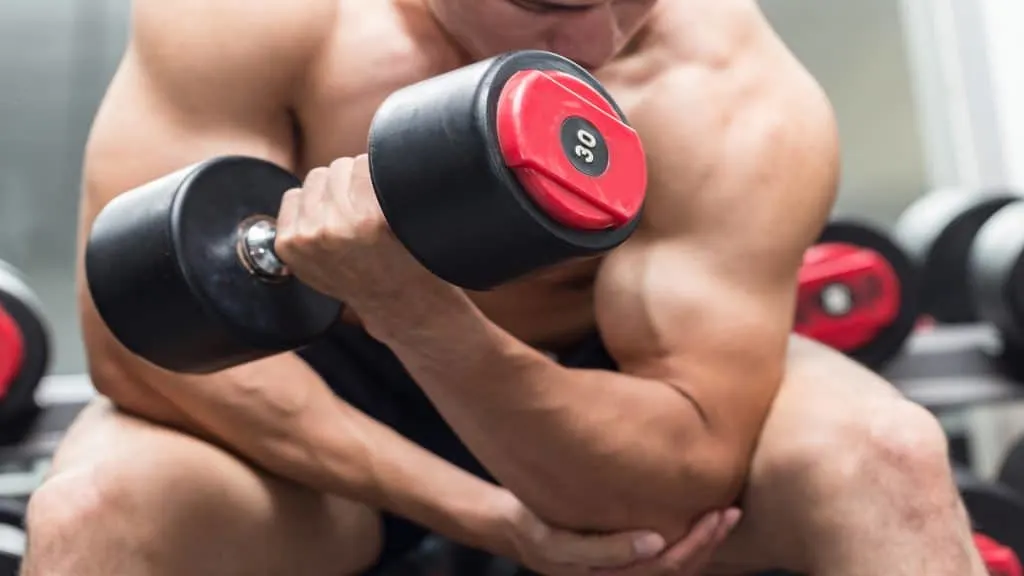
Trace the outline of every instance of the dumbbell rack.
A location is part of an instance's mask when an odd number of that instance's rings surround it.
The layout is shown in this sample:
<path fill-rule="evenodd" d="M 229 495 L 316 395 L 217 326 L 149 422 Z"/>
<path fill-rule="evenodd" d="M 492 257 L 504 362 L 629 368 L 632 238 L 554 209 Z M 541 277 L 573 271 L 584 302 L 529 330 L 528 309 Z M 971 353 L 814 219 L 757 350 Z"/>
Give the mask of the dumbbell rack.
<path fill-rule="evenodd" d="M 998 357 L 1002 347 L 1000 335 L 994 328 L 986 325 L 966 325 L 962 326 L 946 326 L 920 331 L 909 340 L 903 354 L 891 362 L 882 374 L 911 400 L 937 413 L 975 406 L 999 404 L 1016 401 L 1024 401 L 1024 382 L 1012 378 L 1001 364 Z"/>
<path fill-rule="evenodd" d="M 46 473 L 49 461 L 65 432 L 77 415 L 96 394 L 88 378 L 84 376 L 53 376 L 45 379 L 35 395 L 41 409 L 38 416 L 19 433 L 17 442 L 0 443 L 0 497 L 25 498 Z"/>

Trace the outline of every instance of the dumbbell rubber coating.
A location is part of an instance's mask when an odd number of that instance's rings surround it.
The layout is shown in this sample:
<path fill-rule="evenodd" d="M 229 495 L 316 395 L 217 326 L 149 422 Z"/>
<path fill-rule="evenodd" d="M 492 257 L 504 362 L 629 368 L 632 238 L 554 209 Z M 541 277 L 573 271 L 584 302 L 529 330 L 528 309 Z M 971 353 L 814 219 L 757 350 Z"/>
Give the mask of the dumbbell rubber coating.
<path fill-rule="evenodd" d="M 954 466 L 954 475 L 956 484 L 976 530 L 989 536 L 1014 550 L 1019 557 L 1024 557 L 1024 496 L 999 483 L 983 480 L 964 467 Z"/>
<path fill-rule="evenodd" d="M 26 505 L 19 500 L 3 497 L 0 501 L 0 576 L 12 576 L 19 574 L 26 543 L 25 525 Z"/>
<path fill-rule="evenodd" d="M 392 232 L 428 270 L 454 285 L 473 290 L 487 289 L 566 259 L 606 252 L 624 242 L 639 224 L 646 186 L 645 156 L 638 137 L 600 84 L 583 69 L 558 55 L 527 50 L 503 55 L 400 89 L 384 102 L 372 121 L 368 151 L 374 191 Z M 284 192 L 301 184 L 295 176 L 267 162 L 244 157 L 223 157 L 193 165 L 117 197 L 95 219 L 87 246 L 85 263 L 91 297 L 112 334 L 130 351 L 170 371 L 207 374 L 314 342 L 340 319 L 342 305 L 298 282 L 274 253 L 275 220 Z"/>
<path fill-rule="evenodd" d="M 1019 195 L 1005 189 L 969 190 L 951 188 L 931 192 L 915 202 L 903 212 L 894 228 L 893 236 L 897 243 L 910 257 L 920 271 L 921 277 L 920 295 L 922 312 L 941 323 L 964 323 L 975 322 L 979 319 L 969 285 L 968 260 L 971 244 L 981 228 L 1000 209 L 1020 199 Z"/>
<path fill-rule="evenodd" d="M 968 268 L 973 300 L 981 320 L 991 323 L 1001 332 L 1009 348 L 1018 354 L 1024 347 L 1024 202 L 1018 201 L 1003 208 L 993 215 L 980 230 L 971 246 L 968 262 Z M 1015 365 L 1023 364 L 1018 357 Z"/>
<path fill-rule="evenodd" d="M 646 177 L 642 147 L 612 98 L 594 78 L 570 61 L 545 52 L 523 51 L 484 61 L 420 82 L 393 94 L 379 108 L 370 130 L 369 149 L 372 176 L 380 205 L 395 235 L 428 269 L 452 284 L 475 290 L 488 289 L 529 272 L 574 257 L 604 252 L 622 243 L 638 225 Z M 588 127 L 594 141 L 596 171 L 573 163 L 578 129 Z"/>
<path fill-rule="evenodd" d="M 1000 469 L 999 476 L 999 481 L 1006 486 L 1013 490 L 1024 499 L 1024 435 L 1022 435 L 1009 450 Z"/>
<path fill-rule="evenodd" d="M 170 370 L 201 373 L 212 372 L 301 346 L 327 331 L 340 313 L 342 305 L 290 277 L 271 278 L 253 273 L 242 253 L 240 240 L 249 223 L 264 221 L 277 213 L 284 192 L 301 184 L 295 176 L 269 162 L 241 157 L 224 157 L 194 165 L 114 198 L 95 219 L 89 239 L 85 261 L 90 292 L 99 313 L 118 340 L 134 353 Z"/>
<path fill-rule="evenodd" d="M 35 413 L 35 392 L 48 368 L 50 356 L 50 336 L 40 302 L 19 271 L 5 262 L 0 261 L 0 427 Z"/>

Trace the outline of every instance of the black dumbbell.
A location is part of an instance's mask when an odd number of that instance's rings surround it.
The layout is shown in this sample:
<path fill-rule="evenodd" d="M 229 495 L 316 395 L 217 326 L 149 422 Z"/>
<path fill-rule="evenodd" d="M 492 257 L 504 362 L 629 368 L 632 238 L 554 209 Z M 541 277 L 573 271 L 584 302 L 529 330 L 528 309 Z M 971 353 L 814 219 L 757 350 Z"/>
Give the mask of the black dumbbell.
<path fill-rule="evenodd" d="M 1014 490 L 1024 498 L 1024 436 L 1021 436 L 1008 452 L 1003 462 L 998 476 L 1000 483 Z"/>
<path fill-rule="evenodd" d="M 964 467 L 956 466 L 954 472 L 956 483 L 975 529 L 1014 550 L 1018 557 L 1024 558 L 1024 496 L 1000 483 L 983 480 Z"/>
<path fill-rule="evenodd" d="M 18 574 L 24 552 L 26 540 L 25 527 L 25 520 L 26 506 L 22 501 L 9 498 L 0 498 L 0 576 L 14 576 Z"/>
<path fill-rule="evenodd" d="M 835 219 L 826 227 L 817 244 L 807 251 L 800 272 L 795 331 L 837 349 L 873 369 L 880 369 L 898 354 L 914 328 L 918 317 L 917 274 L 909 259 L 886 234 L 870 224 L 852 219 Z"/>
<path fill-rule="evenodd" d="M 969 285 L 968 274 L 968 259 L 971 245 L 982 226 L 1000 209 L 1020 199 L 1018 195 L 1009 190 L 997 189 L 979 190 L 945 189 L 930 193 L 915 202 L 902 213 L 894 229 L 893 238 L 910 257 L 921 274 L 920 297 L 922 313 L 929 315 L 937 322 L 948 324 L 977 322 L 979 318 Z"/>
<path fill-rule="evenodd" d="M 971 246 L 968 261 L 968 276 L 974 304 L 980 320 L 994 325 L 1000 332 L 1004 346 L 1000 358 L 1010 374 L 1016 377 L 1024 377 L 1024 202 L 1014 202 L 997 211 L 981 228 Z"/>
<path fill-rule="evenodd" d="M 48 367 L 50 347 L 49 331 L 45 322 L 40 302 L 23 277 L 14 267 L 0 261 L 0 443 L 11 440 L 11 436 L 16 436 L 22 424 L 36 414 L 35 393 Z"/>
<path fill-rule="evenodd" d="M 393 233 L 426 268 L 453 285 L 476 290 L 494 287 L 531 271 L 571 258 L 604 252 L 622 243 L 638 225 L 646 187 L 645 157 L 638 137 L 602 86 L 580 66 L 547 52 L 525 51 L 499 56 L 399 90 L 386 100 L 373 118 L 368 145 L 371 175 L 377 199 Z M 215 371 L 308 344 L 337 322 L 342 305 L 298 282 L 273 252 L 276 216 L 284 192 L 301 184 L 295 176 L 272 164 L 250 158 L 230 157 L 204 161 L 117 197 L 98 216 L 91 231 L 85 259 L 90 291 L 96 307 L 115 337 L 132 352 L 171 371 L 199 373 Z"/>

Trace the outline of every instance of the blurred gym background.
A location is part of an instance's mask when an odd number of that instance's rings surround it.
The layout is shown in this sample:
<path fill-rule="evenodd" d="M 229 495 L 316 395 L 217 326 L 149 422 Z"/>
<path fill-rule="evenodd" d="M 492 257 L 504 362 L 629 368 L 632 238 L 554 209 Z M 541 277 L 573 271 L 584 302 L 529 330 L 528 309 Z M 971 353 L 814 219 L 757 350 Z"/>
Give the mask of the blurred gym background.
<path fill-rule="evenodd" d="M 827 90 L 837 110 L 842 138 L 844 167 L 839 212 L 862 215 L 882 224 L 891 224 L 906 205 L 924 192 L 940 186 L 1012 183 L 1024 171 L 1024 155 L 1014 153 L 1011 123 L 1022 110 L 1013 92 L 1017 81 L 1024 83 L 1024 71 L 1010 64 L 1018 39 L 1012 23 L 1024 23 L 1019 2 L 1012 0 L 766 0 L 761 3 L 782 36 Z M 0 12 L 0 258 L 23 270 L 41 297 L 54 331 L 53 374 L 80 374 L 85 369 L 74 304 L 73 265 L 81 156 L 91 119 L 125 43 L 129 0 L 2 0 Z M 991 410 L 977 410 L 948 424 L 975 429 L 981 466 L 997 460 L 1005 440 L 1015 435 L 1024 419 Z M 1013 126 L 1024 134 L 1024 121 Z"/>

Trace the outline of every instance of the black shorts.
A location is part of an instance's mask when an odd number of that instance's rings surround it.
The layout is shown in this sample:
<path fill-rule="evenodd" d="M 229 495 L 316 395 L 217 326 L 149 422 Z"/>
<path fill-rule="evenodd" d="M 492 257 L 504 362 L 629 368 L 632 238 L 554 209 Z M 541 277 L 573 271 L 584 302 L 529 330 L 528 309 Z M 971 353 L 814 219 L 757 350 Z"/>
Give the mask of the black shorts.
<path fill-rule="evenodd" d="M 315 369 L 333 390 L 350 404 L 442 458 L 479 477 L 494 481 L 458 438 L 387 347 L 369 337 L 362 329 L 349 326 L 339 326 L 327 337 L 300 352 L 308 364 Z M 384 513 L 383 517 L 384 533 L 383 550 L 377 566 L 384 566 L 401 559 L 419 546 L 430 533 L 427 529 L 403 518 Z M 593 368 L 614 368 L 598 338 L 594 336 L 560 357 L 566 365 Z"/>

